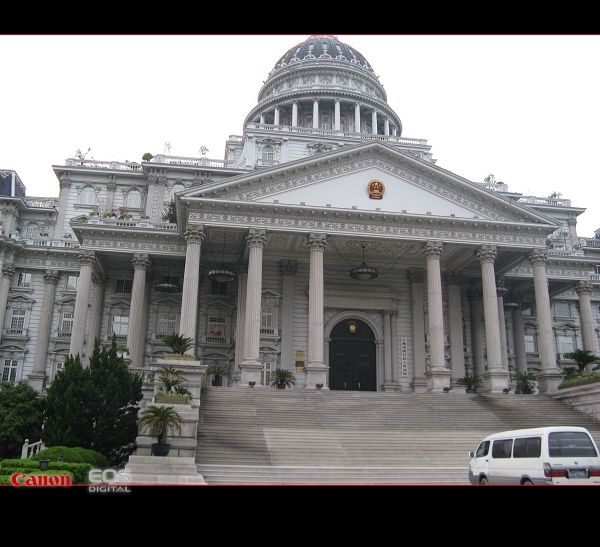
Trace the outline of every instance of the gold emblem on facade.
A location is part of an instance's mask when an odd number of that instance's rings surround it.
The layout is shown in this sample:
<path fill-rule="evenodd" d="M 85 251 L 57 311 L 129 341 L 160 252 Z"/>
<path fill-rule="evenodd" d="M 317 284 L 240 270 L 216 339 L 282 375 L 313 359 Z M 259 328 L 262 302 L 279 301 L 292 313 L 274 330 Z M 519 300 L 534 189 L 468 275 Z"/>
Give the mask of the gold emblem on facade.
<path fill-rule="evenodd" d="M 370 199 L 382 199 L 385 189 L 385 187 L 382 181 L 376 179 L 372 179 L 368 184 L 368 191 Z"/>

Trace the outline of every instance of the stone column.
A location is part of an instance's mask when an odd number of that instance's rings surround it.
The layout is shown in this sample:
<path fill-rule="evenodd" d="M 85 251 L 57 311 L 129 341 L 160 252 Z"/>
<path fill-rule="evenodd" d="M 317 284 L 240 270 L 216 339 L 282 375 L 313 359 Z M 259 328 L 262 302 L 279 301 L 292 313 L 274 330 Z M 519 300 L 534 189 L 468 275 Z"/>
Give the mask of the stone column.
<path fill-rule="evenodd" d="M 146 202 L 145 214 L 153 221 L 159 222 L 161 221 L 160 216 L 157 218 L 153 216 L 153 209 L 154 197 L 156 193 L 157 181 L 157 177 L 153 175 L 148 175 L 148 196 Z M 162 214 L 162 211 L 157 211 L 158 216 Z"/>
<path fill-rule="evenodd" d="M 91 277 L 96 257 L 94 251 L 82 249 L 79 253 L 78 258 L 80 265 L 80 272 L 77 284 L 76 300 L 75 305 L 69 353 L 73 356 L 79 354 L 83 362 L 83 358 L 82 354 L 86 330 L 87 316 L 91 285 Z"/>
<path fill-rule="evenodd" d="M 577 217 L 576 213 L 570 213 L 567 222 L 568 222 L 569 232 L 570 241 L 573 246 L 579 244 L 579 239 L 577 235 L 577 231 L 576 227 L 577 223 Z"/>
<path fill-rule="evenodd" d="M 265 116 L 264 112 L 260 114 L 259 122 L 260 124 L 264 124 L 265 122 Z"/>
<path fill-rule="evenodd" d="M 167 176 L 161 175 L 157 176 L 156 189 L 156 206 L 157 210 L 156 217 L 157 215 L 156 222 L 162 222 L 162 216 L 164 209 L 164 205 L 165 189 L 167 180 Z"/>
<path fill-rule="evenodd" d="M 62 234 L 64 229 L 66 211 L 69 191 L 71 184 L 70 175 L 62 173 L 60 177 L 59 186 L 60 187 L 59 194 L 59 199 L 57 221 L 54 229 L 58 234 Z M 10 236 L 7 232 L 6 237 Z"/>
<path fill-rule="evenodd" d="M 539 347 L 542 371 L 537 375 L 538 387 L 541 392 L 555 391 L 562 380 L 562 374 L 556 363 L 556 357 L 553 336 L 550 303 L 545 265 L 548 259 L 546 249 L 533 249 L 528 257 L 533 267 L 534 288 L 538 323 Z"/>
<path fill-rule="evenodd" d="M 116 189 L 116 182 L 109 175 L 109 180 L 107 184 L 107 210 L 111 210 L 113 207 L 114 198 L 114 194 Z"/>
<path fill-rule="evenodd" d="M 298 101 L 294 100 L 292 104 L 292 126 L 295 127 L 298 125 Z"/>
<path fill-rule="evenodd" d="M 96 338 L 100 343 L 101 324 L 103 309 L 105 288 L 105 284 L 107 280 L 107 276 L 104 274 L 92 272 L 93 293 L 90 317 L 90 327 L 88 332 L 87 349 L 87 354 L 91 356 Z"/>
<path fill-rule="evenodd" d="M 374 110 L 372 112 L 372 134 L 376 135 L 377 133 L 377 112 L 378 111 Z"/>
<path fill-rule="evenodd" d="M 128 349 L 132 362 L 132 367 L 143 367 L 143 357 L 140 353 L 140 337 L 145 339 L 145 335 L 147 328 L 147 317 L 143 317 L 143 310 L 145 297 L 146 279 L 146 274 L 150 267 L 150 260 L 147 253 L 134 253 L 132 261 L 134 269 L 134 273 L 128 331 L 127 342 Z"/>
<path fill-rule="evenodd" d="M 451 272 L 446 276 L 448 295 L 449 331 L 450 345 L 452 378 L 455 380 L 465 375 L 464 346 L 462 307 L 460 285 L 460 274 L 457 272 Z"/>
<path fill-rule="evenodd" d="M 503 369 L 508 371 L 508 345 L 506 324 L 504 306 L 504 297 L 507 291 L 503 277 L 501 275 L 497 280 L 496 284 L 497 300 L 498 312 L 499 318 L 500 350 L 502 366 Z"/>
<path fill-rule="evenodd" d="M 407 275 L 411 283 L 412 324 L 413 358 L 413 362 L 414 378 L 412 384 L 413 391 L 419 393 L 425 392 L 427 388 L 427 380 L 425 379 L 426 365 L 425 338 L 425 329 L 424 308 L 423 293 L 424 271 L 420 269 L 408 270 Z"/>
<path fill-rule="evenodd" d="M 502 361 L 500 345 L 500 330 L 497 292 L 496 287 L 494 265 L 497 255 L 496 245 L 482 245 L 477 254 L 481 264 L 482 272 L 482 287 L 484 311 L 487 354 L 487 371 L 483 372 L 484 390 L 490 392 L 499 392 L 508 387 L 509 373 L 502 368 Z"/>
<path fill-rule="evenodd" d="M 575 290 L 579 297 L 580 320 L 582 329 L 583 345 L 584 349 L 598 356 L 598 349 L 595 337 L 594 326 L 594 322 L 591 309 L 591 304 L 592 284 L 588 281 L 579 281 L 575 287 Z M 590 372 L 593 365 L 590 365 L 585 368 Z"/>
<path fill-rule="evenodd" d="M 279 125 L 280 119 L 279 121 L 280 116 L 279 107 L 277 106 L 275 106 L 274 111 L 274 125 Z"/>
<path fill-rule="evenodd" d="M 527 372 L 527 364 L 526 349 L 524 335 L 525 335 L 524 330 L 523 315 L 520 307 L 512 310 L 512 315 L 514 334 L 515 356 L 517 372 Z"/>
<path fill-rule="evenodd" d="M 44 382 L 46 378 L 46 368 L 53 313 L 55 293 L 58 280 L 58 272 L 53 270 L 47 270 L 44 274 L 45 290 L 42 305 L 34 358 L 34 364 L 32 373 L 28 375 L 29 381 L 32 388 L 41 393 L 44 387 Z"/>
<path fill-rule="evenodd" d="M 0 336 L 1 336 L 4 325 L 6 309 L 11 281 L 14 276 L 15 272 L 14 264 L 12 262 L 8 262 L 3 266 L 2 271 L 2 278 L 0 282 L 0 313 L 2 321 L 0 331 Z"/>
<path fill-rule="evenodd" d="M 305 389 L 316 389 L 316 384 L 322 384 L 324 390 L 326 389 L 327 369 L 323 361 L 324 345 L 324 312 L 323 308 L 324 304 L 323 254 L 328 242 L 325 234 L 310 233 L 307 239 L 307 244 L 310 250 L 309 298 L 308 353 L 305 369 L 306 373 L 306 384 Z"/>
<path fill-rule="evenodd" d="M 384 135 L 389 136 L 390 132 L 389 131 L 389 118 L 386 117 L 384 121 Z"/>
<path fill-rule="evenodd" d="M 314 99 L 313 102 L 313 128 L 319 128 L 319 99 Z"/>
<path fill-rule="evenodd" d="M 237 313 L 236 318 L 236 328 L 235 353 L 233 380 L 237 386 L 239 379 L 240 370 L 239 366 L 243 359 L 244 354 L 245 322 L 247 291 L 248 263 L 244 262 L 237 266 L 238 282 Z"/>
<path fill-rule="evenodd" d="M 334 130 L 339 131 L 340 131 L 341 122 L 340 107 L 341 102 L 339 98 L 334 99 Z"/>
<path fill-rule="evenodd" d="M 294 370 L 293 337 L 293 327 L 295 276 L 297 272 L 297 261 L 291 260 L 282 260 L 280 264 L 281 272 L 283 277 L 282 312 L 281 352 L 281 367 L 286 370 Z"/>
<path fill-rule="evenodd" d="M 481 290 L 472 290 L 469 291 L 471 319 L 471 327 L 474 374 L 482 376 L 485 371 L 485 353 L 483 320 L 482 299 L 482 294 Z"/>
<path fill-rule="evenodd" d="M 427 379 L 427 391 L 441 391 L 445 387 L 450 387 L 450 380 L 451 372 L 445 367 L 443 311 L 441 278 L 440 261 L 443 251 L 441 242 L 433 241 L 428 241 L 422 249 L 427 261 L 427 284 L 429 332 L 430 366 L 425 375 Z"/>
<path fill-rule="evenodd" d="M 184 234 L 187 244 L 182 296 L 182 302 L 180 324 L 179 332 L 182 336 L 191 338 L 194 343 L 187 354 L 195 356 L 197 335 L 198 296 L 199 288 L 201 244 L 205 237 L 204 228 L 202 225 L 187 224 Z"/>
<path fill-rule="evenodd" d="M 247 386 L 250 381 L 256 382 L 255 386 L 260 387 L 262 364 L 260 360 L 260 340 L 262 285 L 262 264 L 263 250 L 266 244 L 266 231 L 259 229 L 250 229 L 247 238 L 247 244 L 249 248 L 248 276 L 247 283 L 244 348 L 244 358 L 240 364 L 241 374 L 241 385 Z"/>
<path fill-rule="evenodd" d="M 356 133 L 360 133 L 360 105 L 359 103 L 355 103 L 355 129 L 354 127 Z"/>
<path fill-rule="evenodd" d="M 150 304 L 152 285 L 155 278 L 155 271 L 149 271 L 146 273 L 143 306 L 142 316 L 143 320 L 141 332 L 138 343 L 138 353 L 140 361 L 140 366 L 144 367 L 146 363 L 145 361 L 148 330 L 148 319 L 150 316 L 149 309 L 150 311 Z"/>

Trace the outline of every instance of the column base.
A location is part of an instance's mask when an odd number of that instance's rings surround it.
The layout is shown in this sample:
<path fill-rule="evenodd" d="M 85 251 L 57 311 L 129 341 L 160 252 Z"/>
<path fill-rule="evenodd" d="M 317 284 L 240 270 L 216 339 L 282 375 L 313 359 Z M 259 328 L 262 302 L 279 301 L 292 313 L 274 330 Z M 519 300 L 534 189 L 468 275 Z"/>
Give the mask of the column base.
<path fill-rule="evenodd" d="M 316 385 L 318 384 L 322 385 L 321 391 L 326 391 L 330 389 L 327 386 L 327 377 L 328 367 L 321 363 L 313 363 L 305 365 L 306 382 L 304 390 L 317 390 Z"/>
<path fill-rule="evenodd" d="M 504 388 L 508 388 L 509 376 L 509 372 L 503 369 L 492 369 L 484 372 L 482 376 L 484 381 L 482 391 L 489 393 L 502 393 Z"/>
<path fill-rule="evenodd" d="M 28 375 L 29 384 L 36 392 L 40 393 L 44 392 L 46 376 L 45 373 L 41 372 L 33 372 Z"/>
<path fill-rule="evenodd" d="M 418 378 L 420 379 L 415 379 L 411 384 L 411 386 L 413 393 L 426 393 L 427 391 L 427 379 L 425 378 Z"/>
<path fill-rule="evenodd" d="M 452 372 L 444 367 L 432 367 L 424 374 L 427 381 L 427 392 L 443 392 L 443 388 L 450 387 L 450 381 L 452 374 Z"/>
<path fill-rule="evenodd" d="M 537 386 L 540 393 L 545 393 L 558 390 L 558 386 L 562 381 L 564 377 L 563 373 L 557 369 L 550 369 L 546 370 L 542 370 L 537 376 Z"/>
<path fill-rule="evenodd" d="M 381 388 L 383 392 L 392 392 L 399 391 L 401 390 L 401 386 L 399 383 L 391 381 L 390 381 L 383 383 L 382 388 Z"/>
<path fill-rule="evenodd" d="M 241 377 L 237 383 L 237 387 L 248 387 L 250 382 L 255 382 L 254 387 L 259 388 L 266 387 L 261 384 L 262 363 L 255 361 L 245 361 L 240 364 Z"/>

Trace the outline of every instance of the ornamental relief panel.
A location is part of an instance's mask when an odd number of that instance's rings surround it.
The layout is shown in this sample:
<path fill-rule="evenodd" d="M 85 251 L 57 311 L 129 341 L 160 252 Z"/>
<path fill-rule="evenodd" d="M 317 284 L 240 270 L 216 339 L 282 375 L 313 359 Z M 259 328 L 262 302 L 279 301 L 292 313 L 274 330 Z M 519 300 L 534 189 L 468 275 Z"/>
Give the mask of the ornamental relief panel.
<path fill-rule="evenodd" d="M 126 241 L 118 241 L 96 240 L 89 239 L 91 240 L 84 240 L 84 245 L 87 247 L 99 249 L 110 249 L 137 250 L 151 251 L 168 252 L 178 252 L 185 256 L 186 250 L 186 246 L 184 245 L 160 243 L 145 243 Z"/>
<path fill-rule="evenodd" d="M 392 160 L 377 153 L 372 153 L 363 160 L 357 161 L 353 158 L 347 158 L 336 162 L 336 166 L 324 169 L 320 166 L 315 166 L 303 171 L 302 176 L 292 173 L 282 176 L 277 183 L 256 180 L 252 182 L 253 187 L 251 191 L 239 193 L 239 189 L 234 188 L 219 195 L 216 199 L 225 200 L 252 201 L 263 196 L 301 187 L 323 180 L 354 172 L 371 167 L 376 167 L 440 196 L 450 201 L 468 208 L 492 220 L 513 221 L 520 221 L 526 213 L 511 211 L 508 207 L 501 213 L 491 209 L 482 197 L 475 196 L 466 189 L 449 183 L 443 186 L 417 170 L 400 162 Z"/>
<path fill-rule="evenodd" d="M 590 270 L 585 270 L 563 269 L 546 267 L 546 273 L 547 277 L 564 278 L 576 278 L 589 279 Z M 529 267 L 518 267 L 511 270 L 504 275 L 508 277 L 512 274 L 517 275 L 533 276 L 533 268 Z"/>

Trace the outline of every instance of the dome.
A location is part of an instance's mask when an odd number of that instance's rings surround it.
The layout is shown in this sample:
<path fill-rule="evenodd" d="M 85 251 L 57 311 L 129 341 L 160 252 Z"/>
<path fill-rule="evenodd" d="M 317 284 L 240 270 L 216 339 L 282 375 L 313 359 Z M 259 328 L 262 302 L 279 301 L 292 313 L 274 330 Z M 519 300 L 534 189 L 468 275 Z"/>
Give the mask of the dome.
<path fill-rule="evenodd" d="M 273 70 L 275 71 L 292 63 L 305 60 L 324 59 L 330 59 L 349 62 L 366 69 L 372 72 L 373 70 L 370 65 L 362 54 L 346 44 L 339 41 L 335 36 L 329 35 L 312 35 L 307 39 L 289 50 L 277 61 Z"/>

